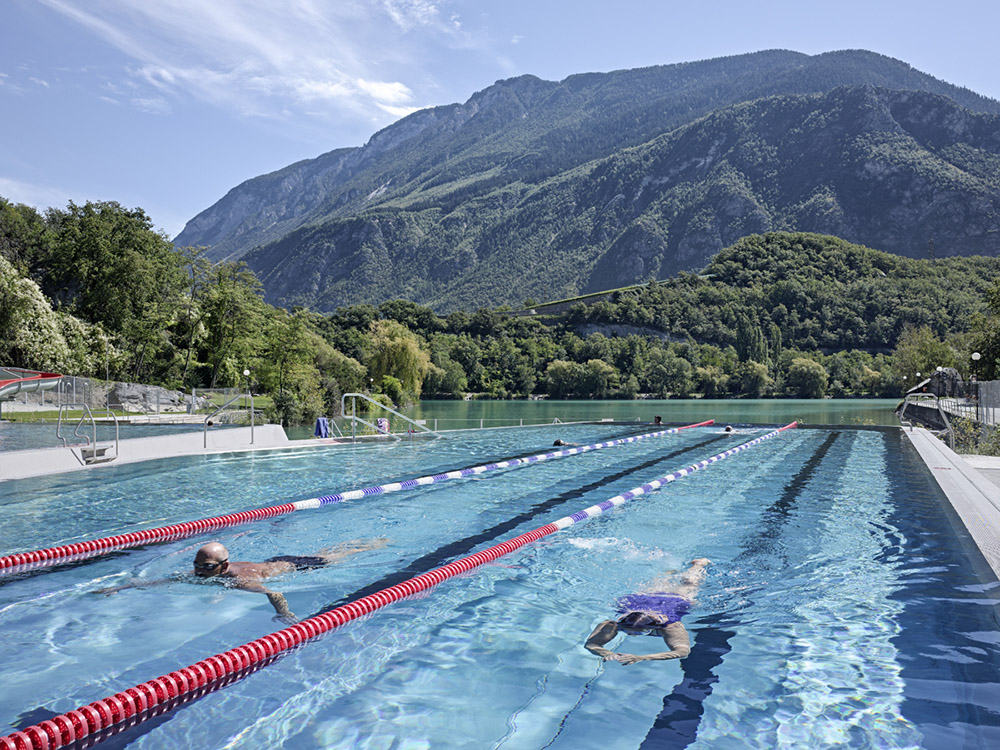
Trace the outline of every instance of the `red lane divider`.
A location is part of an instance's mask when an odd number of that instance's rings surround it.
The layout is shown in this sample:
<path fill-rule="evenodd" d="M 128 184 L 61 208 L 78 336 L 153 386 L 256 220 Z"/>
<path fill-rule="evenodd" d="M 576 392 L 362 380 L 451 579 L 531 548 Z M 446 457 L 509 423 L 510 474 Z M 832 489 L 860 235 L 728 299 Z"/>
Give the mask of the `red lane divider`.
<path fill-rule="evenodd" d="M 494 560 L 558 530 L 553 523 L 542 527 L 327 612 L 196 663 L 0 738 L 0 750 L 47 750 L 64 746 L 133 719 L 136 724 L 158 715 L 157 707 L 172 702 L 184 702 L 185 697 L 196 692 L 203 694 L 236 681 L 232 677 L 254 670 L 303 643 L 392 603 L 435 586 L 445 580 Z"/>
<path fill-rule="evenodd" d="M 81 559 L 129 547 L 172 540 L 224 527 L 263 519 L 296 511 L 295 504 L 287 503 L 282 505 L 261 508 L 147 530 L 28 552 L 16 553 L 0 558 L 0 569 L 30 565 L 34 563 L 48 564 L 61 558 Z"/>

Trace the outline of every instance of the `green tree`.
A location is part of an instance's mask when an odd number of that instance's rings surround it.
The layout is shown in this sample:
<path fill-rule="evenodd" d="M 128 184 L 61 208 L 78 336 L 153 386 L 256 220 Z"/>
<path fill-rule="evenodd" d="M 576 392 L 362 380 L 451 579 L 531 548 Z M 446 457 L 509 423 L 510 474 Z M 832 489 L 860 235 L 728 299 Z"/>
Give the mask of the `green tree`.
<path fill-rule="evenodd" d="M 760 398 L 767 394 L 773 385 L 773 380 L 770 376 L 766 365 L 753 361 L 741 363 L 739 371 L 740 394 L 752 398 Z"/>
<path fill-rule="evenodd" d="M 957 362 L 956 353 L 948 343 L 938 338 L 928 326 L 911 327 L 904 330 L 893 352 L 893 367 L 899 380 L 904 381 L 906 387 L 912 387 L 918 380 L 928 376 L 939 367 L 954 367 Z M 917 372 L 922 373 L 918 379 Z"/>
<path fill-rule="evenodd" d="M 419 339 L 402 324 L 392 320 L 377 320 L 372 322 L 370 329 L 371 343 L 371 353 L 368 363 L 369 373 L 376 383 L 382 384 L 384 376 L 390 376 L 398 380 L 407 398 L 419 398 L 424 378 L 430 364 L 430 356 L 421 346 Z"/>
<path fill-rule="evenodd" d="M 824 367 L 814 360 L 803 357 L 799 357 L 793 360 L 787 375 L 787 385 L 792 394 L 801 398 L 822 398 L 826 392 L 828 381 L 828 376 Z"/>
<path fill-rule="evenodd" d="M 214 388 L 220 383 L 235 386 L 242 380 L 242 371 L 256 357 L 261 345 L 267 316 L 267 308 L 261 297 L 261 286 L 255 275 L 241 263 L 222 263 L 212 268 L 204 298 L 205 360 L 209 367 L 208 386 Z"/>

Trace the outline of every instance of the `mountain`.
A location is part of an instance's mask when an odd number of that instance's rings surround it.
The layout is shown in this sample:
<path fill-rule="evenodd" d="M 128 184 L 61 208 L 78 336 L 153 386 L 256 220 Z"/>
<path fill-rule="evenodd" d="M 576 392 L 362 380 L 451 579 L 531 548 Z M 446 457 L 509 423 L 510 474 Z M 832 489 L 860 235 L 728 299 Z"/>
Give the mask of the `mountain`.
<path fill-rule="evenodd" d="M 713 253 L 746 234 L 777 229 L 830 233 L 886 251 L 913 256 L 997 253 L 1000 103 L 937 80 L 896 60 L 860 50 L 810 56 L 788 51 L 770 51 L 694 63 L 575 76 L 557 83 L 526 76 L 499 82 L 461 103 L 419 111 L 376 133 L 364 147 L 334 151 L 244 183 L 188 223 L 175 245 L 207 245 L 214 260 L 242 258 L 260 275 L 270 302 L 329 310 L 343 304 L 406 297 L 442 310 L 570 295 L 702 267 Z"/>

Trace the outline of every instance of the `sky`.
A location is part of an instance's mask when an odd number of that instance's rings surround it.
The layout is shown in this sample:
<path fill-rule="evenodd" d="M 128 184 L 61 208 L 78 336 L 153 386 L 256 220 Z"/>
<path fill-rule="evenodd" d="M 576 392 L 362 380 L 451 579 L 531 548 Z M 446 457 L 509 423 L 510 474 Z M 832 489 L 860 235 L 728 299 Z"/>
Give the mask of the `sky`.
<path fill-rule="evenodd" d="M 107 199 L 145 210 L 155 226 L 172 239 L 188 221 L 243 181 L 335 149 L 363 145 L 375 132 L 417 109 L 463 101 L 496 81 L 524 74 L 557 81 L 573 74 L 677 63 L 777 48 L 812 54 L 841 49 L 866 49 L 899 59 L 938 78 L 1000 100 L 999 2 L 992 0 L 844 0 L 834 3 L 793 0 L 616 0 L 0 0 L 0 197 L 44 209 Z"/>

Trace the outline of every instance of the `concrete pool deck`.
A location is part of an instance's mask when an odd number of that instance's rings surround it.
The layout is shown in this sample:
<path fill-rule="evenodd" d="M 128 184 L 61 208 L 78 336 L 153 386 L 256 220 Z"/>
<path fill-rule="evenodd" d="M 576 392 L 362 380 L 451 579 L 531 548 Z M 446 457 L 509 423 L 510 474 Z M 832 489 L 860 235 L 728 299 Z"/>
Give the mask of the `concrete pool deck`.
<path fill-rule="evenodd" d="M 1000 579 L 1000 458 L 957 454 L 929 431 L 923 428 L 905 427 L 904 431 L 941 488 L 996 576 Z"/>
<path fill-rule="evenodd" d="M 344 440 L 332 439 L 290 440 L 280 425 L 261 425 L 254 427 L 238 427 L 209 430 L 206 435 L 201 430 L 168 435 L 123 439 L 118 442 L 118 455 L 112 460 L 86 463 L 83 453 L 89 446 L 53 447 L 12 451 L 0 451 L 0 481 L 36 477 L 167 458 L 265 450 L 277 450 L 342 444 Z M 114 455 L 115 441 L 97 441 L 109 455 Z"/>

